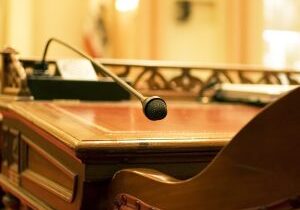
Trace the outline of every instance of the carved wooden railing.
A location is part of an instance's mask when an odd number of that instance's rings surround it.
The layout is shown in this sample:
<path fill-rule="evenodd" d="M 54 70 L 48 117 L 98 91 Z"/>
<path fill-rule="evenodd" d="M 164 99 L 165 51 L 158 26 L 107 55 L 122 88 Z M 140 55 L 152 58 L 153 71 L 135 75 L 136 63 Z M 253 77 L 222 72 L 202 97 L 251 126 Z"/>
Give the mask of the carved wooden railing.
<path fill-rule="evenodd" d="M 291 85 L 300 84 L 300 70 L 292 69 L 275 69 L 258 66 L 242 65 L 203 65 L 198 63 L 184 62 L 151 61 L 141 60 L 127 60 L 105 59 L 99 59 L 99 62 L 108 67 L 120 76 L 129 78 L 135 88 L 139 90 L 146 95 L 158 95 L 170 98 L 189 99 L 198 99 L 204 95 L 206 90 L 214 84 L 223 83 L 250 84 L 289 84 Z M 27 75 L 32 73 L 33 67 L 37 60 L 30 59 L 18 59 L 15 51 L 11 49 L 7 49 L 2 52 L 2 93 L 7 93 L 21 95 L 28 95 L 28 90 L 26 86 L 26 81 L 24 81 L 24 71 Z M 55 60 L 49 61 L 49 68 L 52 75 L 57 74 Z M 99 77 L 104 76 L 100 71 L 96 69 Z"/>
<path fill-rule="evenodd" d="M 146 94 L 155 95 L 155 93 L 169 97 L 198 99 L 205 95 L 205 91 L 215 84 L 225 83 L 242 84 L 284 84 L 295 85 L 300 84 L 300 70 L 292 69 L 273 69 L 259 66 L 241 65 L 205 65 L 197 63 L 185 62 L 173 62 L 151 61 L 130 61 L 107 59 L 101 59 L 102 64 L 121 71 L 119 75 L 130 78 L 133 82 L 134 87 L 140 90 Z"/>

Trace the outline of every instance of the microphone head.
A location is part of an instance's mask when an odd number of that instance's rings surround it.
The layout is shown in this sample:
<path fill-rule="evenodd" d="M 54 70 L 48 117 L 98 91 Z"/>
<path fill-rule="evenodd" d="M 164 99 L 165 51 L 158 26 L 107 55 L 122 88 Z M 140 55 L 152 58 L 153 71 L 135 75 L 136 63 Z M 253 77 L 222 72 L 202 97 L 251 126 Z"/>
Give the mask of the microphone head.
<path fill-rule="evenodd" d="M 156 120 L 160 120 L 166 117 L 167 113 L 167 106 L 165 101 L 159 97 L 157 96 L 154 96 L 146 98 L 142 103 L 144 113 L 148 119 L 155 121 Z"/>

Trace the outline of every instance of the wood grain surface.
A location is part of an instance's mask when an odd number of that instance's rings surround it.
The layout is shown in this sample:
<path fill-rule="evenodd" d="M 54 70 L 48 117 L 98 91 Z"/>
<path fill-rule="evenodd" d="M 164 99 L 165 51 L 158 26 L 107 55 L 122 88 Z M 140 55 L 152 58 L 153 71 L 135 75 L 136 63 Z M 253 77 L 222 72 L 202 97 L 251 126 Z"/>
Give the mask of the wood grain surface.
<path fill-rule="evenodd" d="M 209 105 L 197 103 L 168 103 L 168 116 L 163 120 L 154 122 L 149 120 L 143 115 L 141 105 L 136 102 L 123 102 L 115 103 L 99 102 L 95 103 L 81 102 L 42 102 L 35 101 L 31 102 L 13 102 L 6 106 L 6 108 L 2 106 L 2 112 L 7 118 L 9 114 L 15 117 L 31 123 L 32 125 L 43 129 L 71 148 L 102 148 L 137 147 L 141 146 L 146 147 L 194 147 L 198 144 L 218 144 L 223 145 L 256 114 L 261 109 L 251 106 L 227 104 L 211 104 Z"/>

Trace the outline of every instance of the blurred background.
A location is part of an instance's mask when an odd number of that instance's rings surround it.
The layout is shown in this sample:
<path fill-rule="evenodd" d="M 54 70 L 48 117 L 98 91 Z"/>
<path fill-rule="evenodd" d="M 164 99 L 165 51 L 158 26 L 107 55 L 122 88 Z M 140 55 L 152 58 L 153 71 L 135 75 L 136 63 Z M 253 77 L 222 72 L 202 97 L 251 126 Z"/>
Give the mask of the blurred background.
<path fill-rule="evenodd" d="M 196 61 L 202 63 L 226 63 L 261 64 L 276 67 L 300 67 L 300 0 L 168 0 L 40 0 L 0 0 L 0 47 L 12 46 L 19 51 L 22 57 L 40 57 L 46 41 L 52 37 L 57 37 L 87 52 L 94 57 L 167 60 L 186 61 Z M 73 53 L 59 46 L 54 46 L 50 49 L 49 57 L 74 57 Z"/>

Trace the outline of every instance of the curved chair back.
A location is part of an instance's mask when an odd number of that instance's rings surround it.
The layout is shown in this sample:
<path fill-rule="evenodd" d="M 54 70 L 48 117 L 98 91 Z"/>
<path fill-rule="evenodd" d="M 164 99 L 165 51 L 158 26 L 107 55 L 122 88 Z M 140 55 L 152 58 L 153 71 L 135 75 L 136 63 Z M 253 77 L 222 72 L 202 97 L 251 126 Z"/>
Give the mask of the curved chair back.
<path fill-rule="evenodd" d="M 174 179 L 156 171 L 140 169 L 128 169 L 118 172 L 113 178 L 110 190 L 110 208 L 112 208 L 113 202 L 117 195 L 125 193 L 135 197 L 139 200 L 159 209 L 172 210 L 192 209 L 211 210 L 224 210 L 245 209 L 258 206 L 263 206 L 284 199 L 300 195 L 300 88 L 298 88 L 266 107 L 235 136 L 232 140 L 217 156 L 206 169 L 191 179 L 182 181 Z"/>

